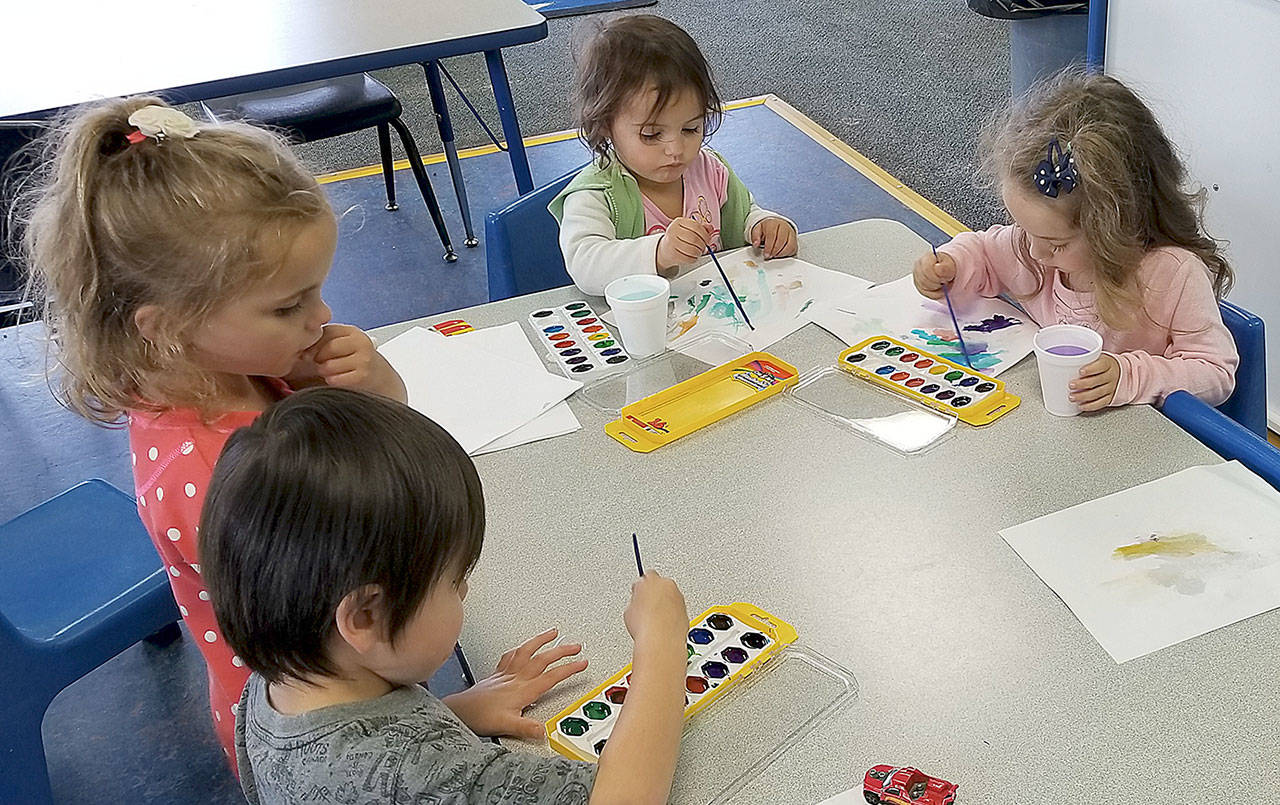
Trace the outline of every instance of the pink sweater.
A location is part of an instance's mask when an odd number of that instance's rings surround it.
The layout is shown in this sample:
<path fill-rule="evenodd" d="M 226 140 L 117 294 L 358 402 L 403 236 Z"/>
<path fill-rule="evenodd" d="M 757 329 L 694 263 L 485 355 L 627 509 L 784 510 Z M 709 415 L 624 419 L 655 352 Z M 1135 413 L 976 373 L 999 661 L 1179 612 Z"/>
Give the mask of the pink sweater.
<path fill-rule="evenodd" d="M 1015 246 L 1015 226 L 994 226 L 984 232 L 963 232 L 938 250 L 952 256 L 958 267 L 953 289 L 990 298 L 1007 291 L 1041 327 L 1064 322 L 1089 327 L 1103 336 L 1103 349 L 1118 360 L 1121 375 L 1112 406 L 1140 403 L 1159 403 L 1174 390 L 1187 390 L 1213 406 L 1224 402 L 1233 391 L 1238 357 L 1232 336 L 1223 324 L 1205 264 L 1191 252 L 1177 247 L 1159 247 L 1147 253 L 1138 269 L 1140 286 L 1145 288 L 1145 315 L 1139 311 L 1134 330 L 1114 331 L 1100 320 L 1093 292 L 1075 292 L 1065 287 L 1061 273 L 1055 270 L 1045 279 L 1045 286 L 1036 293 L 1037 275 L 1019 260 Z"/>

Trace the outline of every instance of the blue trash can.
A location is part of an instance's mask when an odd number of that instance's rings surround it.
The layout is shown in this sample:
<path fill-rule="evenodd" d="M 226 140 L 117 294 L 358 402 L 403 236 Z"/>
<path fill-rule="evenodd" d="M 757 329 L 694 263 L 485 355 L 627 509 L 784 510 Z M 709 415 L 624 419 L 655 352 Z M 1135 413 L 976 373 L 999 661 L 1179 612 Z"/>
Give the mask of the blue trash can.
<path fill-rule="evenodd" d="M 1037 80 L 1053 74 L 1070 65 L 1084 65 L 1087 52 L 1089 2 L 1085 0 L 968 0 L 969 8 L 982 16 L 1010 21 L 1010 69 L 1012 98 L 1017 99 Z"/>

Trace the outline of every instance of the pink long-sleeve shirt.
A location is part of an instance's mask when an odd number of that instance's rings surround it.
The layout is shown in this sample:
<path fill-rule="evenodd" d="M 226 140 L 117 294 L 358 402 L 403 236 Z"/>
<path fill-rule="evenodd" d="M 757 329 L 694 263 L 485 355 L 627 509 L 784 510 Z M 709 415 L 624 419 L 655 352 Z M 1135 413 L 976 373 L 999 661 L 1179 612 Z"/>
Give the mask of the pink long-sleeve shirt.
<path fill-rule="evenodd" d="M 1111 406 L 1139 403 L 1160 403 L 1171 392 L 1185 389 L 1213 406 L 1224 402 L 1234 389 L 1238 356 L 1232 336 L 1223 324 L 1206 265 L 1190 251 L 1176 247 L 1160 247 L 1147 252 L 1138 269 L 1146 311 L 1137 312 L 1133 329 L 1121 331 L 1108 327 L 1099 316 L 1094 293 L 1067 289 L 1058 270 L 1047 273 L 1044 285 L 1037 293 L 1037 274 L 1020 260 L 1016 247 L 1017 227 L 995 226 L 983 232 L 963 232 L 938 250 L 954 258 L 958 271 L 951 290 L 991 297 L 1008 292 L 1041 327 L 1062 323 L 1090 327 L 1103 337 L 1103 349 L 1118 361 L 1121 376 Z"/>

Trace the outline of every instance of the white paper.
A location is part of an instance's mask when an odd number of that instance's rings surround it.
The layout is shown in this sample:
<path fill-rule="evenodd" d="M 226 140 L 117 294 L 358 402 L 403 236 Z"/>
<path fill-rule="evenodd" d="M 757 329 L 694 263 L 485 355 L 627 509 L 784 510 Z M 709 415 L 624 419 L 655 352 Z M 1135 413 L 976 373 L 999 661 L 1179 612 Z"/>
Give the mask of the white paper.
<path fill-rule="evenodd" d="M 849 789 L 824 800 L 816 805 L 865 805 L 863 789 L 861 786 Z"/>
<path fill-rule="evenodd" d="M 1001 536 L 1060 598 L 1118 664 L 1280 606 L 1280 494 L 1237 462 L 1197 467 L 1000 531 Z"/>
<path fill-rule="evenodd" d="M 813 321 L 850 346 L 874 335 L 888 335 L 957 363 L 965 364 L 946 302 L 926 299 L 916 291 L 912 277 L 908 276 L 858 292 L 840 300 L 816 303 L 809 313 Z M 972 368 L 994 377 L 1032 353 L 1036 326 L 1025 314 L 1003 300 L 953 294 L 952 300 Z"/>
<path fill-rule="evenodd" d="M 479 329 L 464 333 L 459 333 L 448 337 L 465 339 L 468 344 L 479 347 L 487 352 L 530 366 L 546 370 L 535 349 L 530 343 L 519 323 L 511 322 L 504 325 Z M 570 433 L 582 428 L 567 402 L 560 402 L 530 422 L 478 449 L 473 455 L 480 455 Z"/>
<path fill-rule="evenodd" d="M 819 267 L 794 258 L 781 258 L 765 261 L 749 248 L 716 255 L 751 323 L 749 328 L 714 264 L 711 260 L 672 282 L 667 346 L 715 364 L 724 356 L 696 354 L 683 348 L 691 341 L 708 332 L 716 331 L 728 333 L 749 343 L 753 349 L 765 349 L 809 323 L 809 309 L 822 300 L 839 299 L 871 286 L 869 282 L 859 277 Z"/>
<path fill-rule="evenodd" d="M 445 337 L 421 327 L 415 327 L 381 345 L 379 351 L 401 375 L 407 387 L 409 405 L 441 425 L 471 454 L 534 420 L 581 387 L 581 383 L 548 372 L 540 365 L 536 367 L 488 352 L 456 336 Z"/>

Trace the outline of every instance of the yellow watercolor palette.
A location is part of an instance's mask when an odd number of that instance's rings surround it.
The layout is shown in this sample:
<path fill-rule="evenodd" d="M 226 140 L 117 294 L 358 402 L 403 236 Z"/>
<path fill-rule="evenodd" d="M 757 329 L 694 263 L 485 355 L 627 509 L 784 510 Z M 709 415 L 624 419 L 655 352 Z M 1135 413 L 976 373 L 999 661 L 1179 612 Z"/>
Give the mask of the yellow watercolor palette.
<path fill-rule="evenodd" d="M 725 363 L 623 407 L 619 419 L 605 424 L 606 433 L 633 451 L 647 453 L 780 392 L 797 381 L 799 373 L 795 367 L 766 352 L 756 351 Z"/>
<path fill-rule="evenodd" d="M 895 393 L 923 403 L 935 409 L 953 414 L 960 420 L 976 427 L 989 424 L 1018 406 L 1022 399 L 1006 390 L 1002 381 L 886 335 L 869 338 L 839 353 L 837 364 L 841 369 Z"/>
<path fill-rule="evenodd" d="M 687 639 L 686 705 L 684 715 L 686 722 L 741 682 L 768 665 L 770 660 L 797 639 L 797 633 L 792 625 L 751 604 L 737 603 L 711 607 L 691 621 Z M 592 762 L 597 761 L 622 711 L 629 688 L 632 665 L 628 664 L 584 696 L 546 722 L 545 729 L 551 747 L 566 757 Z"/>

